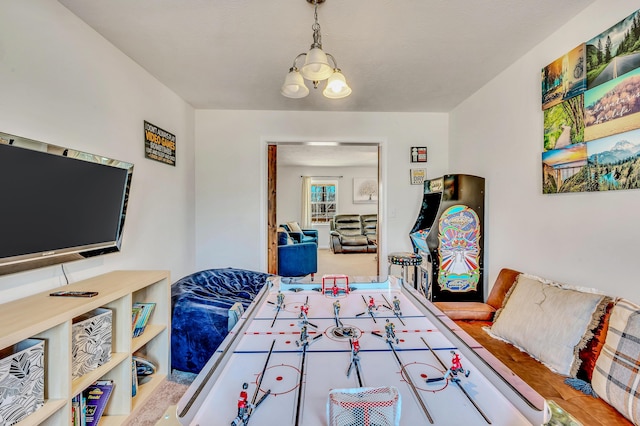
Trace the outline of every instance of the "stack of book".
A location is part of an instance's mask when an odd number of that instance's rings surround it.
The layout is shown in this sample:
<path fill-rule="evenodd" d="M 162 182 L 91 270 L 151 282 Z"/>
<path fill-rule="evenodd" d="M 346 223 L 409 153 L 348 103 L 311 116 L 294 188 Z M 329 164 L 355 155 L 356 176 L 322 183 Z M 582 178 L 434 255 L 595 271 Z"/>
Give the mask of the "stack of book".
<path fill-rule="evenodd" d="M 156 303 L 141 303 L 137 302 L 133 304 L 132 311 L 132 327 L 133 337 L 137 337 L 143 334 L 144 330 L 155 307 Z"/>
<path fill-rule="evenodd" d="M 72 400 L 72 426 L 97 426 L 99 421 L 105 410 L 108 401 L 111 395 L 114 385 L 112 380 L 100 380 L 91 385 L 80 394 L 76 395 Z"/>

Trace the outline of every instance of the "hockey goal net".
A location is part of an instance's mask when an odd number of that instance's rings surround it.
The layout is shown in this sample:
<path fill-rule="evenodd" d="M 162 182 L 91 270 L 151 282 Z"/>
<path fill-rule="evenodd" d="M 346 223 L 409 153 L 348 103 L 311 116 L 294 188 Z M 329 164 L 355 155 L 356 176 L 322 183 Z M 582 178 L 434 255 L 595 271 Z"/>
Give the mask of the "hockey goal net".
<path fill-rule="evenodd" d="M 349 285 L 349 279 L 347 275 L 323 275 L 322 280 L 322 293 L 325 294 L 325 293 L 342 292 L 348 294 L 350 290 Z M 336 290 L 333 290 L 335 286 Z"/>
<path fill-rule="evenodd" d="M 327 407 L 327 417 L 329 426 L 394 426 L 399 425 L 401 407 L 400 396 L 396 387 L 378 387 L 376 388 L 365 388 L 335 389 L 330 392 Z"/>

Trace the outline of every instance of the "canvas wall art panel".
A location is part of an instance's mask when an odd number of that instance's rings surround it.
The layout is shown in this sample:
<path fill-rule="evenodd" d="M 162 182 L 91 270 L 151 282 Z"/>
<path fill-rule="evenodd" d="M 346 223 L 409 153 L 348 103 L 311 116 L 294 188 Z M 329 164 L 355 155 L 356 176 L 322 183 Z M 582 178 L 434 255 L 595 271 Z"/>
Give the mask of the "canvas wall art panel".
<path fill-rule="evenodd" d="M 608 29 L 590 40 L 586 44 L 587 82 L 587 89 L 591 89 L 634 70 L 640 66 L 640 9 L 631 14 Z"/>
<path fill-rule="evenodd" d="M 353 203 L 377 203 L 378 197 L 378 183 L 376 178 L 353 178 Z"/>
<path fill-rule="evenodd" d="M 577 96 L 567 100 L 544 111 L 544 151 L 563 148 L 576 143 L 580 143 L 584 141 L 584 95 L 581 94 Z"/>
<path fill-rule="evenodd" d="M 547 151 L 542 153 L 542 188 L 544 194 L 572 192 L 583 192 L 587 190 L 587 177 L 586 173 L 587 159 L 587 151 L 585 143 L 576 144 L 560 149 Z"/>
<path fill-rule="evenodd" d="M 585 122 L 584 141 L 590 141 L 640 128 L 640 68 L 607 82 L 587 91 L 584 96 L 585 100 Z"/>
<path fill-rule="evenodd" d="M 640 129 L 629 132 L 615 135 L 586 143 L 587 149 L 589 176 L 589 182 L 588 191 L 601 191 L 631 189 L 640 189 Z"/>
<path fill-rule="evenodd" d="M 566 100 L 577 96 L 586 90 L 585 53 L 586 49 L 584 43 L 575 48 L 542 69 L 541 76 L 542 100 L 542 109 L 545 110 Z"/>

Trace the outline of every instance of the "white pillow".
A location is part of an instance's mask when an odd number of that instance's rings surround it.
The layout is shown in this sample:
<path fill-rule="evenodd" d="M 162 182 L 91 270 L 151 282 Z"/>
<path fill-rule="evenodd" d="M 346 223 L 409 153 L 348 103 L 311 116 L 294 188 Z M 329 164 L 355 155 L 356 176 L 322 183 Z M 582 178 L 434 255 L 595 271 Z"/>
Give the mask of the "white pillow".
<path fill-rule="evenodd" d="M 493 325 L 487 330 L 492 336 L 511 343 L 541 362 L 557 373 L 568 376 L 576 371 L 580 363 L 578 351 L 585 342 L 584 337 L 591 325 L 596 308 L 603 299 L 603 295 L 573 290 L 554 283 L 549 283 L 525 274 L 520 274 L 504 302 L 503 308 L 497 312 Z"/>
<path fill-rule="evenodd" d="M 297 222 L 287 222 L 287 226 L 288 226 L 291 232 L 300 233 L 302 233 L 303 232 L 301 228 Z"/>

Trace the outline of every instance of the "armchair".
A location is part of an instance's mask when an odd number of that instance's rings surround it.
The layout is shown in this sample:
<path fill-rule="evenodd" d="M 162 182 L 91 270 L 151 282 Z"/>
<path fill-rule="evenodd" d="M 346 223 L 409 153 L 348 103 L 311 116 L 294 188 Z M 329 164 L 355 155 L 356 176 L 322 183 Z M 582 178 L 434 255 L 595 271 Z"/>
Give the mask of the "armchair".
<path fill-rule="evenodd" d="M 287 232 L 296 242 L 301 243 L 309 242 L 318 243 L 318 231 L 315 229 L 301 229 L 297 222 L 288 222 L 278 226 L 284 228 Z"/>
<path fill-rule="evenodd" d="M 363 235 L 367 236 L 370 241 L 377 242 L 377 214 L 366 214 L 360 216 L 361 223 Z"/>
<path fill-rule="evenodd" d="M 317 244 L 314 242 L 307 242 L 297 243 L 283 231 L 278 231 L 278 275 L 285 277 L 302 277 L 311 274 L 312 281 L 318 269 L 317 254 Z"/>
<path fill-rule="evenodd" d="M 331 222 L 330 244 L 331 248 L 334 253 L 351 253 L 355 252 L 362 253 L 375 253 L 377 249 L 375 234 L 365 234 L 363 230 L 363 226 L 360 215 L 354 214 L 346 214 L 344 215 L 336 215 Z M 371 228 L 365 228 L 367 232 L 371 233 Z M 367 221 L 367 227 L 372 226 Z M 376 215 L 366 215 L 370 217 Z"/>

